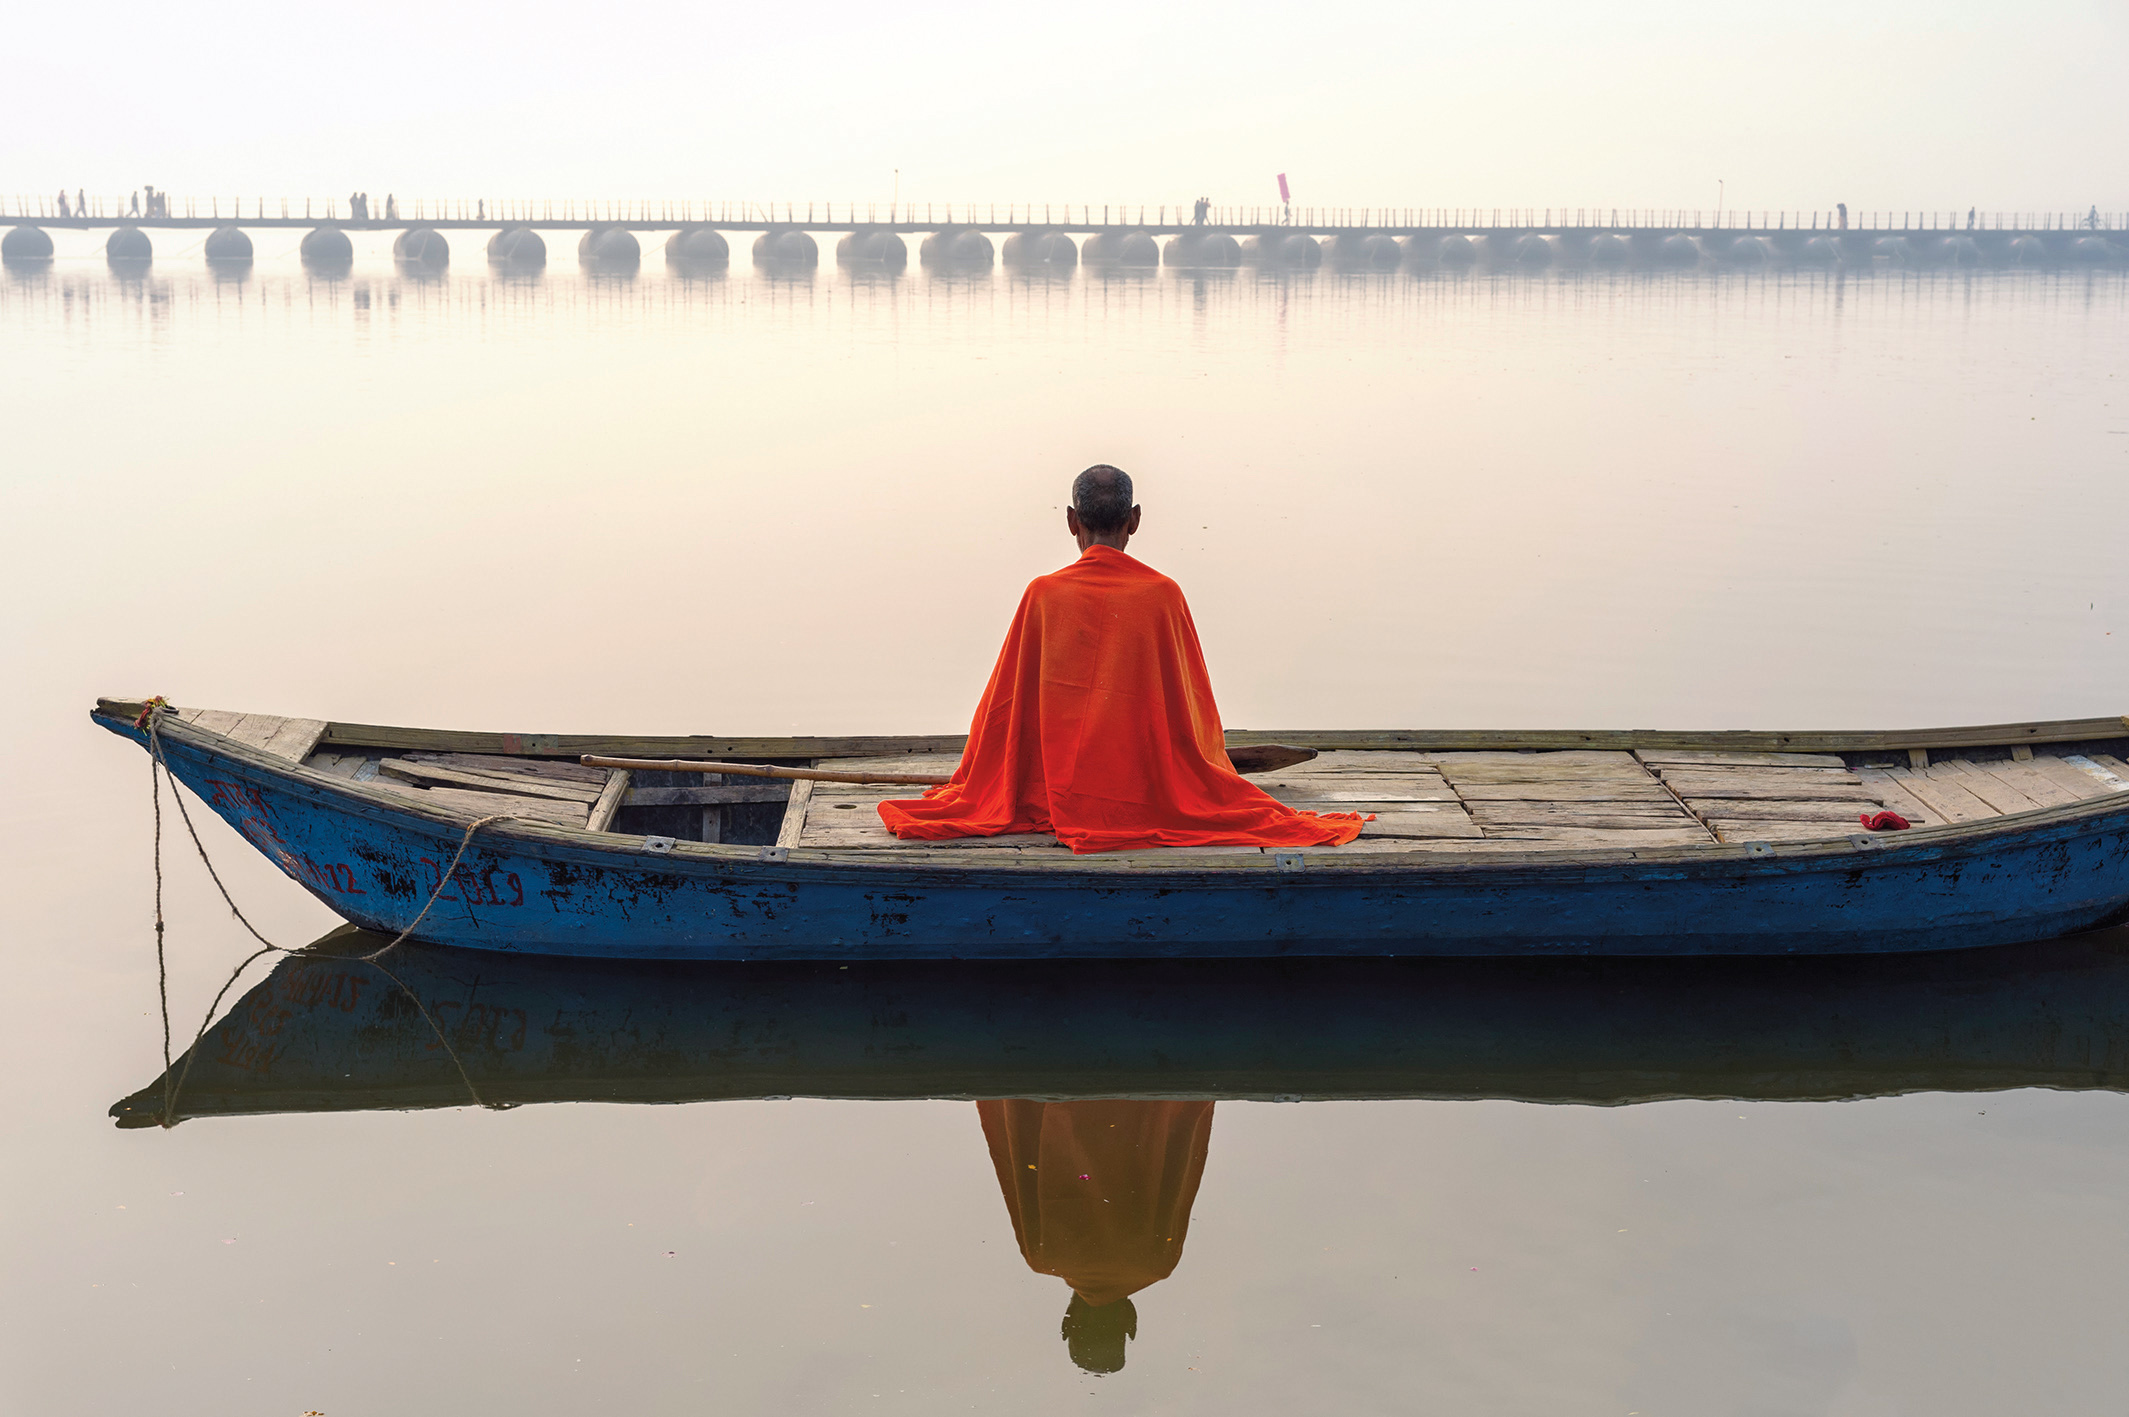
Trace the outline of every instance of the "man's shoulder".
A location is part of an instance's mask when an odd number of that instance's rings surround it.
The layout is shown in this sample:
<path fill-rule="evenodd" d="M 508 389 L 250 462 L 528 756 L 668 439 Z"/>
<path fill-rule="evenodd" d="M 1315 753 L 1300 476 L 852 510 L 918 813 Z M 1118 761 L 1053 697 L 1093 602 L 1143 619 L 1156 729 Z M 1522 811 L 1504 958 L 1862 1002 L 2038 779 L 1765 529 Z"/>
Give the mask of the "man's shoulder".
<path fill-rule="evenodd" d="M 1032 579 L 1025 594 L 1031 599 L 1081 596 L 1091 592 L 1108 596 L 1123 595 L 1184 603 L 1183 591 L 1177 582 L 1125 553 L 1113 551 L 1105 555 L 1084 557 L 1054 572 Z"/>

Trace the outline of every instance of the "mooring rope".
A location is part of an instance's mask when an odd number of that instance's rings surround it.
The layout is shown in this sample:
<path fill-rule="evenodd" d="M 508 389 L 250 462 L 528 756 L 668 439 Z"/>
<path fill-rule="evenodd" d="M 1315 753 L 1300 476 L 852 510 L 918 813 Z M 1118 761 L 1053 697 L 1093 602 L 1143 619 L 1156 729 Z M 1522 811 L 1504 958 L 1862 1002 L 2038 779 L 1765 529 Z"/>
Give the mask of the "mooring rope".
<path fill-rule="evenodd" d="M 293 950 L 268 941 L 238 907 L 214 865 L 186 808 L 181 791 L 164 755 L 156 713 L 169 706 L 161 696 L 148 700 L 134 726 L 146 730 L 150 749 L 151 793 L 154 815 L 155 931 L 163 1034 L 164 1104 L 159 1125 L 166 1130 L 176 1125 L 175 1101 L 225 996 L 252 963 L 270 952 L 298 956 L 314 954 L 308 947 Z M 235 918 L 261 946 L 236 966 L 209 1006 L 185 1056 L 184 1067 L 173 1076 L 163 901 L 161 782 L 167 777 L 177 809 L 200 859 Z M 524 820 L 512 814 L 496 814 L 470 822 L 456 851 L 415 919 L 387 944 L 362 955 L 318 955 L 314 956 L 367 964 L 385 976 L 413 1002 L 451 1060 L 476 1105 L 488 1106 L 444 1032 L 417 993 L 378 961 L 411 936 L 436 903 L 481 828 L 501 821 Z"/>

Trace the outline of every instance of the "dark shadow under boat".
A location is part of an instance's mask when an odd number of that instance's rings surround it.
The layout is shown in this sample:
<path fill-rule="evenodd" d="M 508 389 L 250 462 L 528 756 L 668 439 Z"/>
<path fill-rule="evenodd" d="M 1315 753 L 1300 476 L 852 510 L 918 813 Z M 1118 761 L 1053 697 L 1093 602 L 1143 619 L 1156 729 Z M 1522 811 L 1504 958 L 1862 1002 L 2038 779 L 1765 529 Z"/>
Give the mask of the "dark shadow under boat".
<path fill-rule="evenodd" d="M 1499 1099 L 1608 1105 L 1678 1098 L 1841 1099 L 1935 1090 L 2122 1089 L 2129 1078 L 2129 929 L 1994 949 L 1887 957 L 1709 959 L 1070 961 L 1016 963 L 688 964 L 594 962 L 405 944 L 374 965 L 357 960 L 386 939 L 346 927 L 282 962 L 207 1031 L 181 1075 L 174 1117 L 581 1101 L 664 1103 L 747 1098 Z M 166 1078 L 113 1105 L 121 1127 L 162 1122 Z"/>

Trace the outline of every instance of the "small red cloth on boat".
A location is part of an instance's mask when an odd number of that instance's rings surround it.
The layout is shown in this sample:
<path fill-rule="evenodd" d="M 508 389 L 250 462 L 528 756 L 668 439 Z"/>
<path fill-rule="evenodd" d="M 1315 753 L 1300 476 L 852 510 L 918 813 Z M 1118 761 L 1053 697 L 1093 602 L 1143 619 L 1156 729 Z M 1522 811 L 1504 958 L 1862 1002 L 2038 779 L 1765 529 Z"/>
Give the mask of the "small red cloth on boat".
<path fill-rule="evenodd" d="M 1859 813 L 1861 823 L 1870 831 L 1900 830 L 1908 829 L 1911 824 L 1899 814 L 1889 809 L 1873 813 Z"/>
<path fill-rule="evenodd" d="M 1363 820 L 1353 813 L 1314 814 L 1289 808 L 1235 773 L 1225 754 L 1224 734 L 1191 615 L 1178 585 L 1116 548 L 1095 545 L 1070 566 L 1029 584 L 972 724 L 967 747 L 950 782 L 917 799 L 882 802 L 878 815 L 897 837 L 928 840 L 1048 832 L 1077 853 L 1164 846 L 1241 845 L 1290 847 L 1344 844 L 1358 836 Z"/>

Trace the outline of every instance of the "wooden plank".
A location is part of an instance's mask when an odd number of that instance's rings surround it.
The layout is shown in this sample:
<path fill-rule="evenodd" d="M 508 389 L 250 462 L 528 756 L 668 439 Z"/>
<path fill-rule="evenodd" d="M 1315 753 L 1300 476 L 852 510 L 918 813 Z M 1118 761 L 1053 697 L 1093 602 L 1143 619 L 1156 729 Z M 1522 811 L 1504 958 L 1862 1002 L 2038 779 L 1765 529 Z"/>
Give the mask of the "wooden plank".
<path fill-rule="evenodd" d="M 744 785 L 636 788 L 627 793 L 625 806 L 718 805 L 749 803 L 779 803 L 787 801 L 792 782 L 786 781 Z"/>
<path fill-rule="evenodd" d="M 1848 800 L 1864 795 L 1862 779 L 1850 773 L 1822 773 L 1817 770 L 1807 770 L 1790 777 L 1764 777 L 1739 774 L 1722 777 L 1665 778 L 1664 783 L 1690 804 L 1705 799 L 1762 800 L 1802 800 L 1815 799 Z"/>
<path fill-rule="evenodd" d="M 1647 829 L 1693 825 L 1694 819 L 1674 802 L 1657 803 L 1608 803 L 1558 804 L 1546 803 L 1470 803 L 1469 812 L 1483 826 L 1574 826 L 1598 828 Z"/>
<path fill-rule="evenodd" d="M 2084 756 L 2111 772 L 2119 782 L 2129 783 L 2129 762 L 2105 753 L 2091 753 Z"/>
<path fill-rule="evenodd" d="M 628 770 L 612 770 L 599 796 L 590 806 L 585 826 L 587 831 L 602 832 L 609 830 L 616 814 L 628 793 L 631 774 Z"/>
<path fill-rule="evenodd" d="M 1846 767 L 1845 761 L 1836 754 L 1786 752 L 1734 752 L 1676 749 L 1640 749 L 1634 754 L 1643 764 L 1659 767 L 1817 767 L 1841 769 Z"/>
<path fill-rule="evenodd" d="M 200 711 L 197 717 L 190 721 L 201 730 L 231 737 L 234 731 L 244 719 L 245 715 L 223 710 L 208 709 Z"/>
<path fill-rule="evenodd" d="M 1386 837 L 1403 838 L 1445 838 L 1478 837 L 1484 835 L 1479 825 L 1461 811 L 1443 813 L 1400 812 L 1375 813 L 1374 820 L 1363 823 L 1360 834 L 1364 838 Z"/>
<path fill-rule="evenodd" d="M 870 772 L 950 775 L 959 765 L 959 753 L 912 753 L 838 759 L 832 765 L 832 770 L 846 772 L 866 771 Z"/>
<path fill-rule="evenodd" d="M 366 760 L 364 756 L 356 754 L 313 753 L 305 761 L 304 766 L 328 776 L 350 780 Z"/>
<path fill-rule="evenodd" d="M 1355 770 L 1374 772 L 1432 771 L 1437 754 L 1391 750 L 1367 751 L 1331 750 L 1319 752 L 1318 758 L 1278 771 L 1314 770 L 1332 772 Z M 1230 743 L 1234 735 L 1229 734 Z"/>
<path fill-rule="evenodd" d="M 2030 758 L 1969 765 L 1977 772 L 1986 773 L 2016 788 L 2042 807 L 2068 805 L 2083 799 L 2080 793 L 2074 792 L 2053 780 L 2048 774 L 2036 768 L 2034 759 Z"/>
<path fill-rule="evenodd" d="M 502 813 L 566 827 L 582 828 L 587 822 L 586 805 L 545 798 L 504 795 L 445 787 L 423 788 L 402 780 L 380 774 L 366 785 L 418 800 L 430 806 L 470 819 Z"/>
<path fill-rule="evenodd" d="M 1919 746 L 1949 749 L 2096 740 L 2129 736 L 2129 718 L 2112 716 L 1993 725 L 1891 730 L 1690 730 L 1374 729 L 1229 731 L 1229 745 L 1285 743 L 1331 751 L 1640 750 L 1859 752 Z M 933 751 L 961 752 L 965 735 L 810 737 L 738 737 L 537 733 L 455 730 L 335 722 L 321 742 L 334 746 L 441 750 L 571 757 L 580 755 L 734 757 L 744 760 L 789 760 Z M 97 712 L 130 718 L 140 711 L 139 700 L 107 698 L 99 701 Z"/>
<path fill-rule="evenodd" d="M 2060 757 L 2048 754 L 2038 754 L 2025 766 L 2081 801 L 2107 795 L 2110 790 L 2105 783 L 2083 772 Z"/>
<path fill-rule="evenodd" d="M 411 761 L 399 758 L 386 758 L 379 763 L 380 774 L 419 784 L 447 786 L 478 792 L 510 794 L 573 802 L 588 806 L 601 795 L 601 790 L 578 784 L 522 776 L 510 779 L 469 772 L 432 763 Z"/>
<path fill-rule="evenodd" d="M 1707 844 L 1712 840 L 1709 833 L 1695 822 L 1680 826 L 1629 829 L 1556 826 L 1488 826 L 1483 834 L 1488 841 L 1540 842 L 1581 847 L 1617 847 L 1642 848 Z"/>
<path fill-rule="evenodd" d="M 776 845 L 787 848 L 799 845 L 809 806 L 818 784 L 809 779 L 794 783 L 779 830 Z"/>
<path fill-rule="evenodd" d="M 1508 783 L 1486 783 L 1470 784 L 1459 789 L 1459 796 L 1467 802 L 1528 800 L 1565 802 L 1578 801 L 1638 800 L 1663 802 L 1671 800 L 1663 785 L 1653 779 L 1621 780 L 1598 782 Z"/>
<path fill-rule="evenodd" d="M 1651 779 L 1648 771 L 1636 762 L 1624 767 L 1611 764 L 1556 764 L 1545 761 L 1546 755 L 1530 755 L 1523 764 L 1497 763 L 1468 765 L 1444 763 L 1442 770 L 1444 780 L 1457 785 L 1479 783 L 1645 781 Z"/>
<path fill-rule="evenodd" d="M 1946 820 L 1937 811 L 1918 800 L 1898 781 L 1892 777 L 1889 770 L 1881 768 L 1857 768 L 1856 772 L 1867 793 L 1876 798 L 1882 807 L 1894 811 L 1915 826 L 1941 824 Z"/>
<path fill-rule="evenodd" d="M 1638 763 L 1632 752 L 1621 750 L 1560 749 L 1541 751 L 1479 751 L 1447 752 L 1429 755 L 1436 765 L 1446 770 L 1451 767 L 1477 768 L 1491 766 L 1520 767 L 1540 764 L 1554 768 L 1577 767 L 1610 767 L 1638 771 Z"/>
<path fill-rule="evenodd" d="M 875 819 L 869 824 L 823 826 L 810 822 L 805 826 L 799 844 L 807 848 L 845 846 L 904 851 L 957 850 L 967 846 L 1051 846 L 1057 844 L 1055 838 L 1047 834 L 1006 834 L 989 837 L 954 838 L 940 841 L 904 840 L 896 837 Z"/>
<path fill-rule="evenodd" d="M 1991 819 L 2001 814 L 1997 810 L 1965 789 L 1959 782 L 1949 778 L 1937 779 L 1911 769 L 1889 768 L 1886 773 L 1942 822 L 1953 823 Z"/>
<path fill-rule="evenodd" d="M 1784 800 L 1694 799 L 1694 808 L 1703 820 L 1737 820 L 1845 822 L 1860 828 L 1859 818 L 1863 813 L 1876 813 L 1885 804 L 1859 795 L 1848 800 Z M 1894 807 L 1904 818 L 1908 813 Z"/>
<path fill-rule="evenodd" d="M 241 714 L 234 724 L 222 731 L 233 740 L 263 751 L 287 721 L 284 717 L 259 714 Z"/>
<path fill-rule="evenodd" d="M 1931 765 L 1929 776 L 1933 779 L 1951 779 L 2001 813 L 2011 813 L 2038 809 L 2044 804 L 2008 781 L 1983 770 L 1964 760 L 1952 760 Z"/>
<path fill-rule="evenodd" d="M 323 720 L 296 718 L 285 718 L 278 721 L 278 727 L 261 746 L 265 752 L 299 764 L 312 753 L 328 726 Z"/>
<path fill-rule="evenodd" d="M 1720 841 L 1727 843 L 1760 841 L 1836 840 L 1865 831 L 1852 817 L 1844 828 L 1839 822 L 1807 820 L 1801 821 L 1712 819 L 1708 822 Z M 1890 836 L 1898 833 L 1877 833 Z"/>
<path fill-rule="evenodd" d="M 496 755 L 495 754 L 441 753 L 409 753 L 406 760 L 435 763 L 490 775 L 515 776 L 522 775 L 563 781 L 603 788 L 612 770 L 587 766 L 577 762 Z"/>

